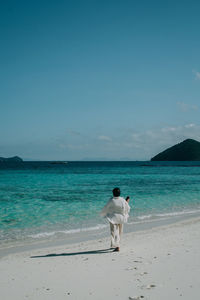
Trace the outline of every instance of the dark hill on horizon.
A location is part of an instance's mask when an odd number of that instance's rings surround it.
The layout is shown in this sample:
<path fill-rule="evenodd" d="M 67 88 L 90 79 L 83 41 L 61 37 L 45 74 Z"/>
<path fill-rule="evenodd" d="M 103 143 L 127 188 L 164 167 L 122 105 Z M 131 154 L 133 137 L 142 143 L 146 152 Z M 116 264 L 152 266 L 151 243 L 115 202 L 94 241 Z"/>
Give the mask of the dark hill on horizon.
<path fill-rule="evenodd" d="M 0 162 L 23 162 L 23 161 L 20 157 L 16 156 L 9 158 L 0 157 Z"/>
<path fill-rule="evenodd" d="M 193 139 L 186 139 L 186 140 L 171 147 L 158 154 L 152 158 L 151 157 L 151 161 L 200 161 L 200 142 L 197 141 Z"/>

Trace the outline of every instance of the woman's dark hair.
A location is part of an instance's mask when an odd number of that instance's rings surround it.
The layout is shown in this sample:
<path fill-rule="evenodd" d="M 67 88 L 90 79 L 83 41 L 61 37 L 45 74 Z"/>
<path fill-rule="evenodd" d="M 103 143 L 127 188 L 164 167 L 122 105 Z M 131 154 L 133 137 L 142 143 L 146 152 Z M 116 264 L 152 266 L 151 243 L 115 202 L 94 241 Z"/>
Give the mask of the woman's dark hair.
<path fill-rule="evenodd" d="M 119 197 L 120 195 L 120 189 L 118 188 L 114 188 L 113 191 L 113 196 L 115 197 Z"/>

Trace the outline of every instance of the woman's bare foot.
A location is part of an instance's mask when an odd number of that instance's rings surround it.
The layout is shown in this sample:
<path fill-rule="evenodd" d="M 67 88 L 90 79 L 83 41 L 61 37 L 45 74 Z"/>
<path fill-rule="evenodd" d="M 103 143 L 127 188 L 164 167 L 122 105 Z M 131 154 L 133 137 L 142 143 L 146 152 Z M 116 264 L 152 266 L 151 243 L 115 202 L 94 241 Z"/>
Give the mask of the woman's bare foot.
<path fill-rule="evenodd" d="M 117 247 L 112 251 L 115 252 L 119 252 L 121 250 L 119 249 L 121 248 Z"/>

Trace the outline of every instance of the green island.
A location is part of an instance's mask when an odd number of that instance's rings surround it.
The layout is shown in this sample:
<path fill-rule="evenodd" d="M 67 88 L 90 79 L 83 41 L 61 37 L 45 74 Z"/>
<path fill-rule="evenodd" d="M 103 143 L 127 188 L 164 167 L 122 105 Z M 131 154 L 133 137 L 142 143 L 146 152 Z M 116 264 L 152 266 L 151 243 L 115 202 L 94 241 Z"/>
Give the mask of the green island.
<path fill-rule="evenodd" d="M 187 139 L 182 142 L 175 145 L 163 151 L 151 158 L 151 161 L 200 161 L 200 142 L 197 141 L 193 139 Z"/>

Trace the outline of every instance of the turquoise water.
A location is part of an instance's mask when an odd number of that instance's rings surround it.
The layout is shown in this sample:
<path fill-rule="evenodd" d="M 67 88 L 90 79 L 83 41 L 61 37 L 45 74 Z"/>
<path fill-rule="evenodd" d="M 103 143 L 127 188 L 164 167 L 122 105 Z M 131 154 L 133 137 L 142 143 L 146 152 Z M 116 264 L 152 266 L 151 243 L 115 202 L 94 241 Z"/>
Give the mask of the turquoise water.
<path fill-rule="evenodd" d="M 91 231 L 101 229 L 107 225 L 106 221 L 99 216 L 99 212 L 111 195 L 112 189 L 118 185 L 121 189 L 123 197 L 130 195 L 131 199 L 130 206 L 132 206 L 129 220 L 130 224 L 158 219 L 180 215 L 191 214 L 200 211 L 200 167 L 189 164 L 157 164 L 133 162 L 70 162 L 66 164 L 37 163 L 26 163 L 18 166 L 6 167 L 0 167 L 0 238 L 1 242 L 31 239 L 39 239 L 61 235 L 69 235 L 81 231 Z"/>

